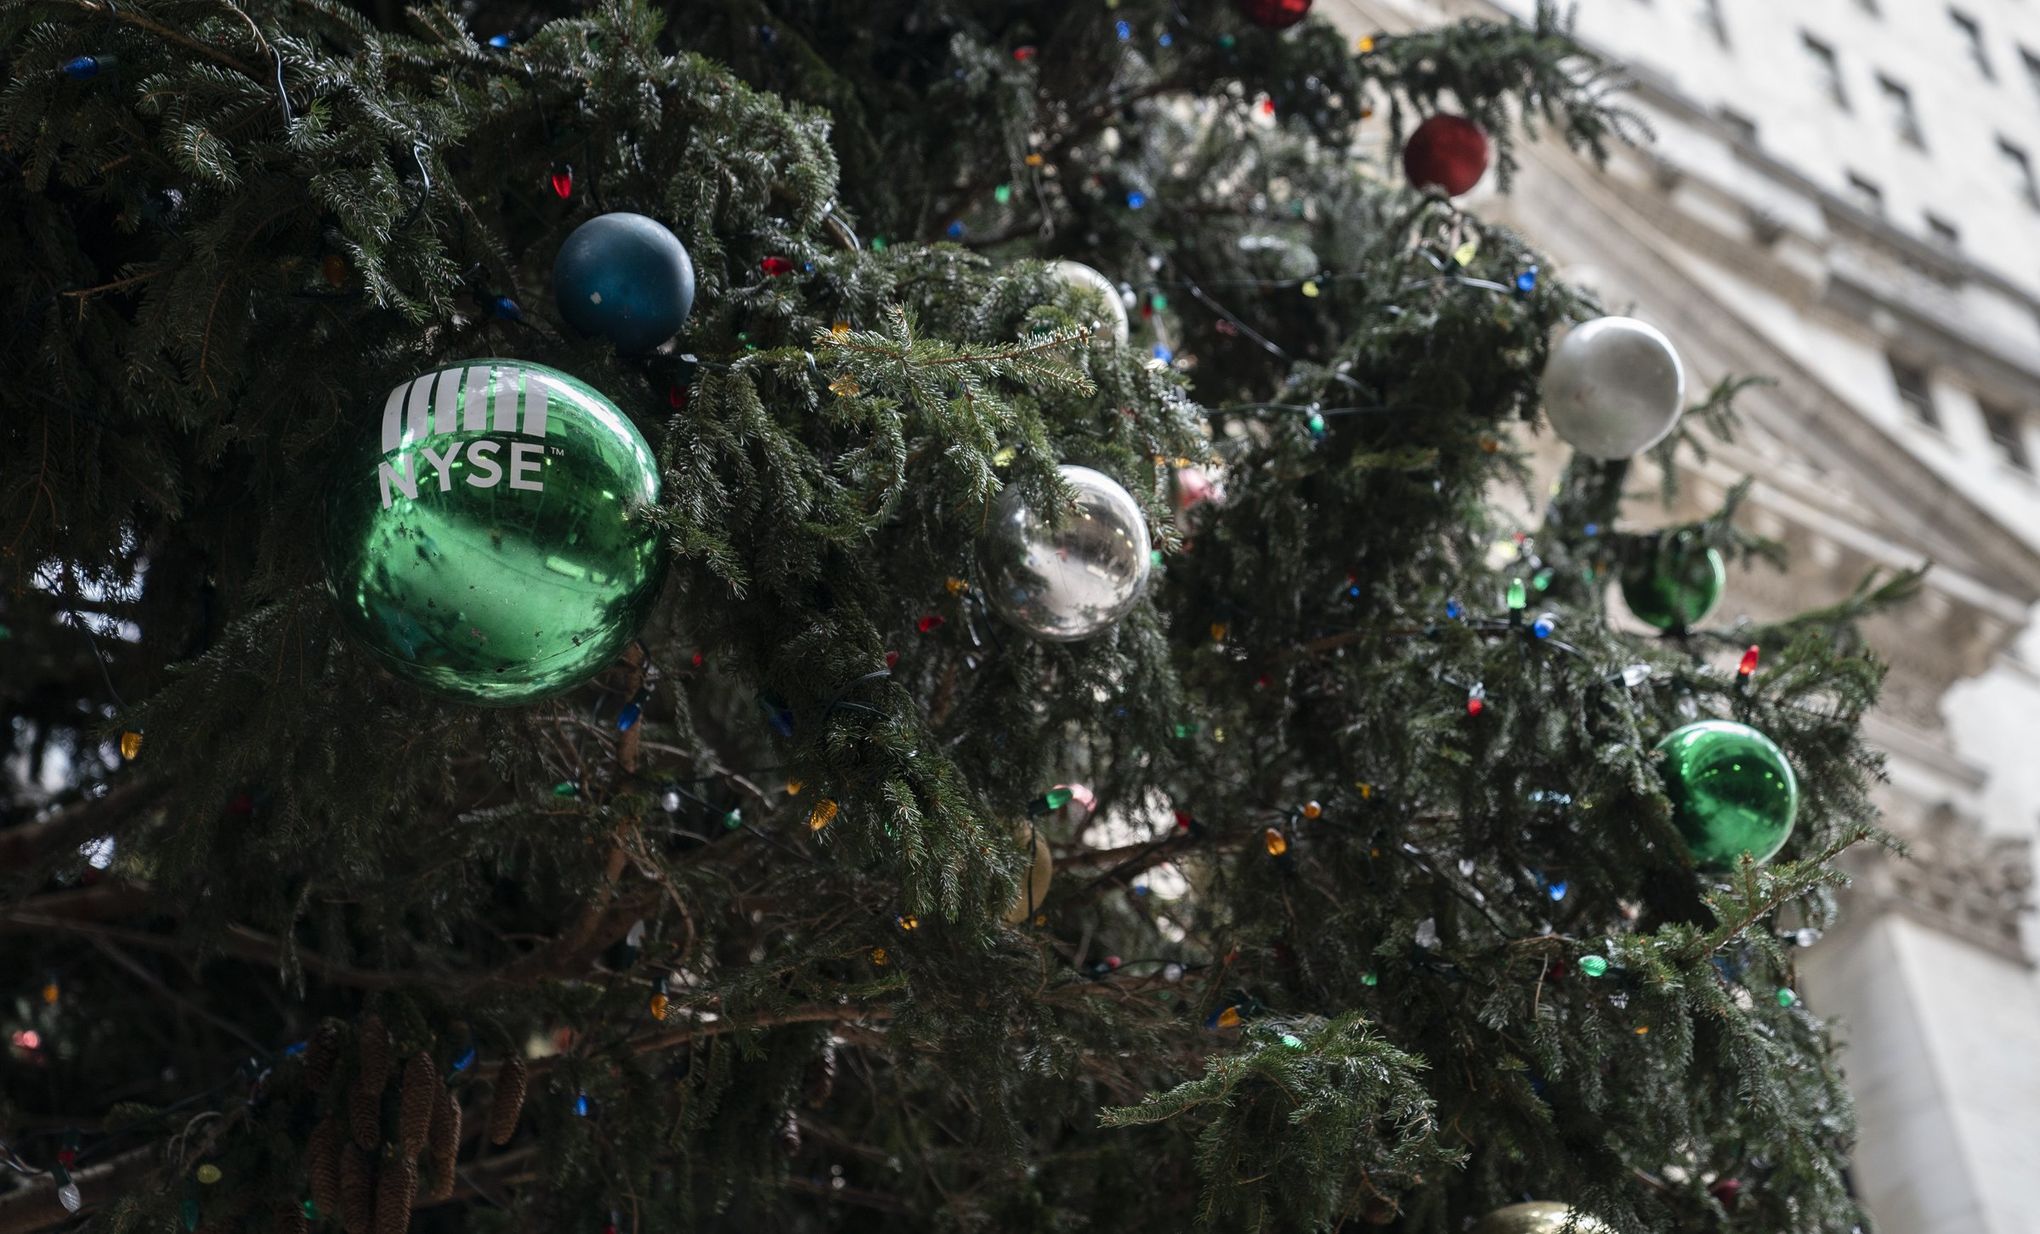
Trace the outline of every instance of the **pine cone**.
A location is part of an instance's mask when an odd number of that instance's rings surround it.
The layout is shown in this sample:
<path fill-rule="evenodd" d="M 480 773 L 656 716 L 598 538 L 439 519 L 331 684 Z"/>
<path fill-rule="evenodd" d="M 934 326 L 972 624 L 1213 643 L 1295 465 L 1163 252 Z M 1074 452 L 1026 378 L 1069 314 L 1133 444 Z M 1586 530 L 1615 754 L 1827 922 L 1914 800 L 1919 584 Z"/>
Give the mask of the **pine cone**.
<path fill-rule="evenodd" d="M 306 1156 L 311 1194 L 315 1208 L 322 1219 L 329 1219 L 339 1214 L 340 1209 L 343 1132 L 342 1126 L 335 1116 L 328 1115 L 314 1130 L 307 1144 Z"/>
<path fill-rule="evenodd" d="M 365 1078 L 357 1076 L 349 1094 L 349 1123 L 352 1142 L 363 1151 L 372 1153 L 379 1147 L 381 1136 L 381 1088 L 367 1088 Z"/>
<path fill-rule="evenodd" d="M 357 1045 L 361 1077 L 368 1080 L 370 1086 L 379 1090 L 387 1084 L 391 1065 L 389 1035 L 379 1016 L 370 1013 L 359 1022 Z"/>
<path fill-rule="evenodd" d="M 450 1090 L 442 1086 L 438 1090 L 438 1099 L 434 1105 L 429 1134 L 429 1155 L 433 1185 L 427 1197 L 431 1201 L 442 1201 L 451 1197 L 457 1180 L 457 1160 L 461 1138 L 462 1109 Z"/>
<path fill-rule="evenodd" d="M 332 1081 L 342 1046 L 342 1033 L 337 1025 L 329 1021 L 321 1024 L 312 1036 L 305 1053 L 305 1082 L 313 1094 L 323 1094 Z"/>
<path fill-rule="evenodd" d="M 408 1227 L 418 1182 L 417 1165 L 407 1157 L 400 1157 L 385 1164 L 375 1193 L 373 1234 L 404 1234 Z"/>
<path fill-rule="evenodd" d="M 390 1044 L 387 1032 L 378 1017 L 370 1015 L 361 1022 L 358 1041 L 359 1067 L 350 1096 L 350 1125 L 354 1143 L 365 1152 L 374 1153 L 381 1142 L 381 1106 L 383 1090 L 387 1083 L 390 1069 Z"/>
<path fill-rule="evenodd" d="M 513 1057 L 506 1062 L 498 1076 L 496 1094 L 489 1127 L 490 1143 L 499 1146 L 506 1144 L 515 1132 L 525 1097 L 528 1080 L 528 1069 L 522 1059 Z"/>
<path fill-rule="evenodd" d="M 375 1202 L 370 1158 L 351 1143 L 343 1146 L 341 1154 L 340 1195 L 340 1214 L 345 1234 L 370 1234 L 374 1221 Z"/>
<path fill-rule="evenodd" d="M 837 1050 L 833 1039 L 825 1039 L 821 1053 L 811 1063 L 808 1070 L 805 1087 L 805 1099 L 809 1109 L 821 1109 L 832 1098 L 837 1072 Z"/>
<path fill-rule="evenodd" d="M 442 1090 L 432 1058 L 422 1049 L 409 1059 L 404 1068 L 400 1098 L 399 1126 L 402 1155 L 407 1160 L 414 1160 L 424 1149 L 432 1121 L 435 1092 Z"/>

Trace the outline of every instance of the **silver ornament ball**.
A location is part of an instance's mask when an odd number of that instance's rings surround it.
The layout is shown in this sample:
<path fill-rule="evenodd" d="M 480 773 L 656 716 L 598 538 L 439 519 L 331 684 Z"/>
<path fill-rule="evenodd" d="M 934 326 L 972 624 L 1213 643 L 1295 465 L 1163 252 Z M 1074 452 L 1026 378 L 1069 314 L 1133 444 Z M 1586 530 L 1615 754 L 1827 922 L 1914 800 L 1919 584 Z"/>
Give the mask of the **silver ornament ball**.
<path fill-rule="evenodd" d="M 1119 622 L 1138 600 L 1152 570 L 1150 537 L 1142 511 L 1130 494 L 1114 480 L 1088 467 L 1065 465 L 1059 468 L 1062 479 L 1077 495 L 1073 509 L 1040 511 L 1029 506 L 1018 485 L 1008 485 L 994 500 L 980 552 L 988 603 L 1003 619 L 1034 636 L 1053 641 L 1076 641 L 1093 637 Z"/>
<path fill-rule="evenodd" d="M 1663 333 L 1647 323 L 1628 317 L 1604 317 L 1575 327 L 1553 350 L 1542 376 L 1542 396 L 1547 414 L 1556 433 L 1584 454 L 1607 461 L 1632 457 L 1663 439 L 1674 428 L 1684 406 L 1684 372 L 1676 350 Z"/>
<path fill-rule="evenodd" d="M 1113 340 L 1124 346 L 1130 339 L 1130 320 L 1118 287 L 1102 273 L 1087 265 L 1069 260 L 1050 262 L 1050 272 L 1067 286 L 1078 291 L 1086 309 L 1103 309 L 1097 315 L 1110 329 Z M 1095 308 L 1091 301 L 1101 302 Z"/>
<path fill-rule="evenodd" d="M 1475 1226 L 1473 1234 L 1561 1234 L 1574 1211 L 1566 1204 L 1546 1201 L 1537 1201 L 1507 1206 L 1490 1213 Z M 1614 1234 L 1608 1225 L 1580 1213 L 1573 1228 L 1579 1234 Z"/>

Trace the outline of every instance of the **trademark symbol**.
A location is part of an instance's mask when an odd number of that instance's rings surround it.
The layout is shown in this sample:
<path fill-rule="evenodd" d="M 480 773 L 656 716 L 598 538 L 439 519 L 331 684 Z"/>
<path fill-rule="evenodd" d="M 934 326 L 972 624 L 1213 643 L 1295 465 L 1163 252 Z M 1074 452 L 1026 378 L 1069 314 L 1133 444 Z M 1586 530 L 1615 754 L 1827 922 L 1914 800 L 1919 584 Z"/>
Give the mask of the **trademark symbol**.
<path fill-rule="evenodd" d="M 548 447 L 549 454 L 557 456 L 564 456 L 565 452 L 564 448 L 560 447 Z"/>

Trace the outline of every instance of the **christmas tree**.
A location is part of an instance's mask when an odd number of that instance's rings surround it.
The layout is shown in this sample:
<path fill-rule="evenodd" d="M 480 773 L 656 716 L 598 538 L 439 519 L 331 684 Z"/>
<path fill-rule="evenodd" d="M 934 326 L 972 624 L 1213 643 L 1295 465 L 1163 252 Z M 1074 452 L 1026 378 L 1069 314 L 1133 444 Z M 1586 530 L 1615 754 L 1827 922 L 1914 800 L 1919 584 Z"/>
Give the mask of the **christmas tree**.
<path fill-rule="evenodd" d="M 1557 17 L 1350 40 L 1292 1 L 590 5 L 578 16 L 297 0 L 24 0 L 0 16 L 6 415 L 0 418 L 0 683 L 10 734 L 0 832 L 0 1231 L 553 1230 L 1460 1230 L 1507 1204 L 1484 1228 L 1649 1231 L 1844 1231 L 1858 1220 L 1842 1174 L 1852 1127 L 1829 1026 L 1792 993 L 1792 945 L 1828 919 L 1839 851 L 1874 834 L 1858 725 L 1880 679 L 1853 626 L 1911 580 L 1870 581 L 1854 602 L 1771 627 L 1709 625 L 1724 560 L 1776 556 L 1722 512 L 1667 528 L 1626 493 L 1734 427 L 1734 382 L 1683 398 L 1675 343 L 1607 310 L 1452 199 L 1534 133 L 1592 152 L 1642 136 Z M 1553 428 L 1580 449 L 1532 525 L 1505 512 Z"/>

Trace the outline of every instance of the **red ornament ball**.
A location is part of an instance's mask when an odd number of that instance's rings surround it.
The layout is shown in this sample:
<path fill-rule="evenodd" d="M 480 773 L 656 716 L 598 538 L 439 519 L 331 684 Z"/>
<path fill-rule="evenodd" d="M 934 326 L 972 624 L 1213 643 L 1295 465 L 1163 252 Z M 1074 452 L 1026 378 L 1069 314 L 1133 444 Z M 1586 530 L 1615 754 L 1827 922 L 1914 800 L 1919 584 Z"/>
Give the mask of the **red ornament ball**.
<path fill-rule="evenodd" d="M 1472 189 L 1487 171 L 1490 158 L 1490 144 L 1487 136 L 1477 124 L 1463 117 L 1441 113 L 1428 118 L 1412 133 L 1403 150 L 1403 162 L 1407 178 L 1412 186 L 1422 189 L 1440 188 L 1447 196 L 1458 196 Z"/>
<path fill-rule="evenodd" d="M 1237 0 L 1238 9 L 1246 19 L 1261 28 L 1275 30 L 1284 29 L 1299 23 L 1308 13 L 1313 0 Z"/>

